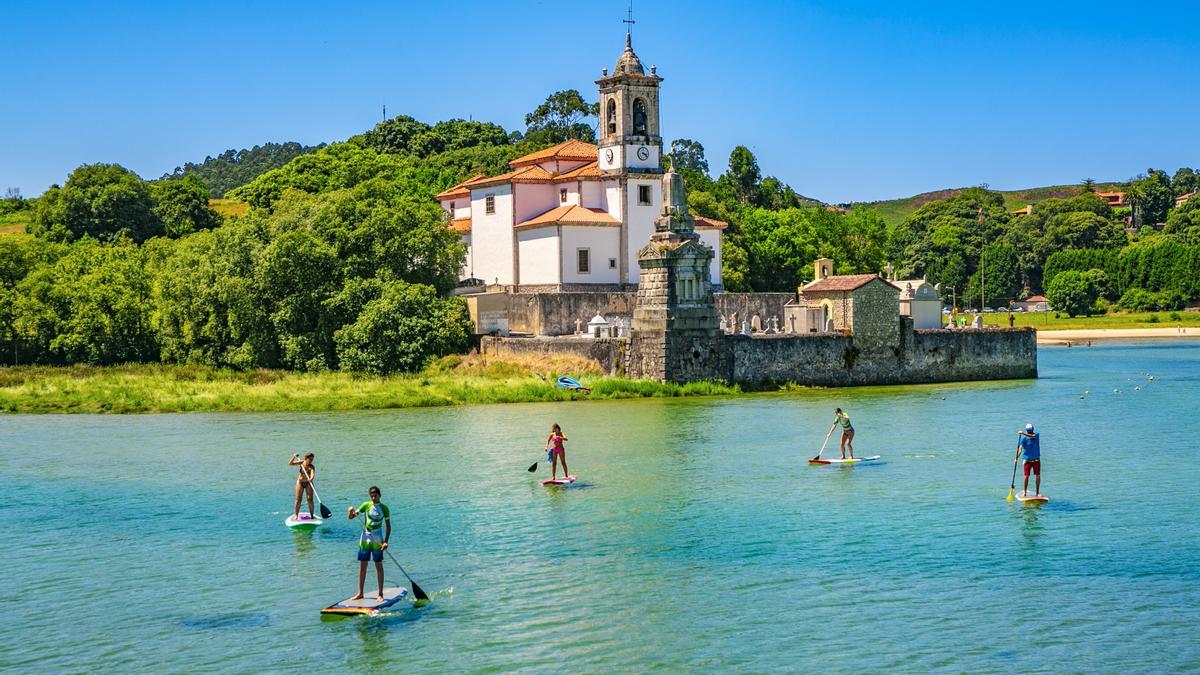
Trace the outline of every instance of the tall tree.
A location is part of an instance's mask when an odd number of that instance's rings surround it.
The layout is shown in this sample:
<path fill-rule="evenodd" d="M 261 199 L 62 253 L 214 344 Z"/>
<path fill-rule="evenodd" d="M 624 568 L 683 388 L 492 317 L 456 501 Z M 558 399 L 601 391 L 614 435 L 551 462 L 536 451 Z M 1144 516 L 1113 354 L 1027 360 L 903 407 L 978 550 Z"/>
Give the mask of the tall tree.
<path fill-rule="evenodd" d="M 533 111 L 525 116 L 526 130 L 525 138 L 533 142 L 545 144 L 555 144 L 571 139 L 576 139 L 591 143 L 596 141 L 594 120 L 598 115 L 598 103 L 588 103 L 577 89 L 569 89 L 553 93 Z"/>
<path fill-rule="evenodd" d="M 700 142 L 687 139 L 677 139 L 671 142 L 670 151 L 670 157 L 675 170 L 680 173 L 691 171 L 706 175 L 710 169 L 706 160 L 704 147 Z"/>
<path fill-rule="evenodd" d="M 85 235 L 105 241 L 126 237 L 138 242 L 163 233 L 162 223 L 153 211 L 153 202 L 148 185 L 137 175 L 121 166 L 113 164 L 81 165 L 72 172 L 63 187 L 53 186 L 38 200 L 31 229 L 33 233 L 58 241 L 73 241 Z"/>
<path fill-rule="evenodd" d="M 755 156 L 749 149 L 740 145 L 734 148 L 730 155 L 728 169 L 721 179 L 722 183 L 726 184 L 732 189 L 734 197 L 744 204 L 756 199 L 760 187 L 762 178 L 760 169 Z"/>

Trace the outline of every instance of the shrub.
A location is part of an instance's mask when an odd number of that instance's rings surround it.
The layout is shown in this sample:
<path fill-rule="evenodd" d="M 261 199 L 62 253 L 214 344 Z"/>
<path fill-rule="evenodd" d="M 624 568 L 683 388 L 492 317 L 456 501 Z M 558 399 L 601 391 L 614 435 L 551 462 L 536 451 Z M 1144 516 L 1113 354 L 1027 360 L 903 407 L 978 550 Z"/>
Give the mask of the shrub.
<path fill-rule="evenodd" d="M 1171 321 L 1182 321 L 1182 317 L 1180 313 L 1176 311 L 1170 313 L 1169 317 Z"/>
<path fill-rule="evenodd" d="M 1159 323 L 1160 321 L 1158 314 L 1152 314 L 1148 317 L 1147 321 L 1150 323 Z"/>
<path fill-rule="evenodd" d="M 1134 312 L 1140 312 L 1151 311 L 1159 309 L 1159 294 L 1153 293 L 1144 289 L 1138 288 L 1134 288 L 1127 291 L 1121 298 L 1118 303 L 1119 308 L 1125 311 Z"/>

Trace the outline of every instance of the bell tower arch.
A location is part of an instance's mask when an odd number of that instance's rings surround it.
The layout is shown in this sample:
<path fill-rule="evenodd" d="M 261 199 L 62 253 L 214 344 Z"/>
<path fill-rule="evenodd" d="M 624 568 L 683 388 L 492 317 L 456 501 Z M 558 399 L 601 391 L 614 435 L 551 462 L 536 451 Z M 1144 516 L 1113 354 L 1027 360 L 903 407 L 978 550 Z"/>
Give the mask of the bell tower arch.
<path fill-rule="evenodd" d="M 627 32 L 625 48 L 616 63 L 611 74 L 604 68 L 602 78 L 596 81 L 599 91 L 601 121 L 598 148 L 598 166 L 604 173 L 623 173 L 631 171 L 642 173 L 661 173 L 660 159 L 663 145 L 660 131 L 659 100 L 661 77 L 657 76 L 655 67 L 651 66 L 649 74 L 632 48 L 631 33 Z"/>

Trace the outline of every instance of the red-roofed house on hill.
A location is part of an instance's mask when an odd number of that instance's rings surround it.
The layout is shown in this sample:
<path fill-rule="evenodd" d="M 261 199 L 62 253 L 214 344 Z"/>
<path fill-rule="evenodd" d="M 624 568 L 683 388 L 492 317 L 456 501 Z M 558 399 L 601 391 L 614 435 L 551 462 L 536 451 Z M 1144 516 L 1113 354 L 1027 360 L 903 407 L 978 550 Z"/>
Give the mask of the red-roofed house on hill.
<path fill-rule="evenodd" d="M 511 160 L 510 171 L 494 177 L 477 176 L 436 195 L 468 250 L 461 277 L 516 291 L 616 290 L 636 288 L 639 279 L 638 250 L 645 246 L 663 209 L 659 96 L 660 78 L 652 66 L 647 74 L 627 35 L 626 45 L 611 74 L 605 68 L 598 84 L 601 112 L 599 145 L 573 140 Z M 721 288 L 721 235 L 726 223 L 696 216 L 695 229 L 701 240 L 715 252 L 710 268 L 713 287 Z"/>

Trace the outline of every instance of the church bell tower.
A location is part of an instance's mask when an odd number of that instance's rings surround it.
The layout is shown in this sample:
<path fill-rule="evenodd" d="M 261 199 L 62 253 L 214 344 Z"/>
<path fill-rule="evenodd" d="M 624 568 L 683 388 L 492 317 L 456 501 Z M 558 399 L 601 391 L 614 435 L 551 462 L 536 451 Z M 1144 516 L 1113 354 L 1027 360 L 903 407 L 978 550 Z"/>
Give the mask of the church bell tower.
<path fill-rule="evenodd" d="M 631 45 L 631 32 L 627 32 L 625 48 L 610 75 L 607 69 L 602 70 L 602 78 L 596 81 L 599 88 L 599 120 L 598 167 L 603 172 L 613 174 L 631 171 L 642 173 L 661 173 L 660 159 L 663 145 L 660 133 L 659 96 L 661 79 L 652 66 L 648 75 Z"/>

